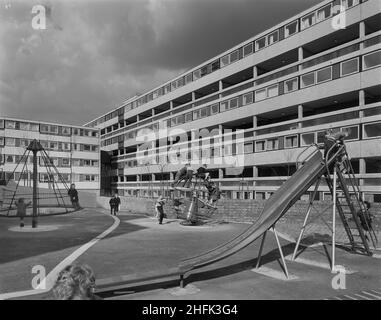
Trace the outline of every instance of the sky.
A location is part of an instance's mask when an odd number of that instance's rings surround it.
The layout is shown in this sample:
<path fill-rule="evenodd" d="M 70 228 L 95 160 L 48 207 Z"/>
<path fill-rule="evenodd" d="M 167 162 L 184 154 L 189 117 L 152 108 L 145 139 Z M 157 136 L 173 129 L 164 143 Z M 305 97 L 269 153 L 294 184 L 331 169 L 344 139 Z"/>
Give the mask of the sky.
<path fill-rule="evenodd" d="M 75 0 L 0 0 L 0 116 L 81 125 L 117 107 L 129 97 L 146 92 L 247 39 L 322 1 L 320 0 Z M 32 28 L 32 21 L 37 13 L 32 13 L 32 7 L 41 3 L 46 9 L 46 30 Z"/>

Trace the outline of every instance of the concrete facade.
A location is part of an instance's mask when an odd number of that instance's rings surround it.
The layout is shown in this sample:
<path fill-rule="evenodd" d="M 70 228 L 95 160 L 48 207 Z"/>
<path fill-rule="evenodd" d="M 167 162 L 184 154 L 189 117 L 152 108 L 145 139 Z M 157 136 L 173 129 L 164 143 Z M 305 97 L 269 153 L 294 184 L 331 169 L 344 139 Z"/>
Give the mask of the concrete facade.
<path fill-rule="evenodd" d="M 86 126 L 100 129 L 101 149 L 112 157 L 107 172 L 112 181 L 110 189 L 118 190 L 121 195 L 142 197 L 155 196 L 166 191 L 176 172 L 182 164 L 171 162 L 168 150 L 173 149 L 182 156 L 183 163 L 194 159 L 194 152 L 209 154 L 203 159 L 214 158 L 208 167 L 228 199 L 266 199 L 293 173 L 298 155 L 308 146 L 321 143 L 324 130 L 329 129 L 349 131 L 347 146 L 359 184 L 365 198 L 373 202 L 381 202 L 381 111 L 380 100 L 381 34 L 379 22 L 381 11 L 379 1 L 336 0 L 325 1 L 238 45 L 154 89 L 126 101 L 116 109 L 86 124 Z M 328 188 L 323 185 L 319 191 L 319 200 L 330 199 Z M 242 157 L 239 165 L 226 162 L 226 157 Z M 346 29 L 338 29 L 344 20 Z"/>
<path fill-rule="evenodd" d="M 0 117 L 0 169 L 1 179 L 20 181 L 21 186 L 32 186 L 32 153 L 30 153 L 25 167 L 24 174 L 21 175 L 25 161 L 18 162 L 21 160 L 26 148 L 33 139 L 39 140 L 66 183 L 75 183 L 77 190 L 86 190 L 98 193 L 99 189 L 100 160 L 99 139 L 99 133 L 97 129 L 93 129 L 76 126 L 49 123 L 9 118 Z M 51 188 L 52 184 L 45 163 L 40 157 L 38 163 L 38 170 L 39 174 L 38 181 L 40 188 Z M 55 181 L 60 181 L 56 174 L 54 176 Z M 63 183 L 58 183 L 59 187 L 63 187 Z"/>

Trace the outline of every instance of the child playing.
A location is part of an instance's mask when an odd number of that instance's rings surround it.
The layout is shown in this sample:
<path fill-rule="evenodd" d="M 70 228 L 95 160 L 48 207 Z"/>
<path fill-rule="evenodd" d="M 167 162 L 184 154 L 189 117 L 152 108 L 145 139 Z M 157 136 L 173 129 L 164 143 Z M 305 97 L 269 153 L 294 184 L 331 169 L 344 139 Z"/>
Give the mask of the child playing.
<path fill-rule="evenodd" d="M 190 165 L 188 162 L 185 166 L 178 170 L 175 176 L 175 179 L 173 183 L 172 184 L 172 188 L 175 188 L 178 184 L 179 182 L 183 180 L 187 180 L 188 176 L 187 177 L 188 169 L 188 168 Z"/>
<path fill-rule="evenodd" d="M 160 195 L 156 202 L 155 206 L 156 214 L 157 219 L 158 217 L 159 223 L 159 224 L 163 224 L 162 223 L 164 216 L 164 212 L 163 207 L 166 201 L 166 199 L 161 196 Z"/>
<path fill-rule="evenodd" d="M 23 198 L 19 198 L 17 203 L 16 204 L 17 212 L 17 216 L 21 217 L 20 218 L 20 226 L 21 228 L 24 227 L 24 218 L 26 215 L 26 209 L 31 203 L 32 202 L 26 203 L 28 204 L 24 203 L 24 199 Z"/>
<path fill-rule="evenodd" d="M 206 180 L 209 175 L 209 173 L 207 171 L 207 166 L 208 165 L 204 164 L 202 166 L 197 169 L 196 174 L 196 178 L 199 178 L 203 180 L 204 181 Z"/>
<path fill-rule="evenodd" d="M 205 183 L 205 187 L 207 188 L 208 192 L 208 200 L 207 204 L 214 206 L 215 202 L 217 202 L 218 199 L 220 199 L 221 192 L 216 184 L 208 179 Z"/>

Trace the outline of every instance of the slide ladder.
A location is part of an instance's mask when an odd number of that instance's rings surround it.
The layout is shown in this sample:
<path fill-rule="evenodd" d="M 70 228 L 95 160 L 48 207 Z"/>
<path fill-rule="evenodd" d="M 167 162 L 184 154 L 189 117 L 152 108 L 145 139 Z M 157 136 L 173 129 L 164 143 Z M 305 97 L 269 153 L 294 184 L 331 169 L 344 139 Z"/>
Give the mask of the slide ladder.
<path fill-rule="evenodd" d="M 342 222 L 353 251 L 361 251 L 368 255 L 372 255 L 368 241 L 369 237 L 375 248 L 376 246 L 377 238 L 372 226 L 368 224 L 368 220 L 367 217 L 369 214 L 365 204 L 361 199 L 360 192 L 352 166 L 344 145 L 340 147 L 339 152 L 342 158 L 342 161 L 336 161 L 331 169 L 332 174 L 336 174 L 336 205 L 339 216 Z M 334 179 L 328 170 L 325 175 L 327 183 L 332 195 L 334 194 Z M 366 225 L 369 236 L 368 238 L 363 227 L 364 222 Z"/>

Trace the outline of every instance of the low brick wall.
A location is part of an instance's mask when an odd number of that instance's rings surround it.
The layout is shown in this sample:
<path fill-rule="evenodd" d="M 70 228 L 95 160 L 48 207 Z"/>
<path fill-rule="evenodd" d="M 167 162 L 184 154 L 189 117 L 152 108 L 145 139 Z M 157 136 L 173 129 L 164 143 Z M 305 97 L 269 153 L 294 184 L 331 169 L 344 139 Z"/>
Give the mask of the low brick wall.
<path fill-rule="evenodd" d="M 250 223 L 257 219 L 263 208 L 266 200 L 234 200 L 222 199 L 218 201 L 218 208 L 211 216 L 206 209 L 200 209 L 201 216 L 208 216 L 213 219 L 222 220 L 229 222 L 243 222 Z M 155 215 L 155 211 L 154 206 L 156 199 L 129 197 L 121 196 L 121 210 L 136 213 L 145 214 L 151 216 Z M 309 203 L 305 201 L 297 201 L 280 220 L 280 222 L 302 225 Z M 322 201 L 316 201 L 310 217 L 312 219 L 320 212 L 324 212 L 323 216 L 329 221 L 332 213 L 331 207 L 333 203 Z M 374 222 L 374 229 L 381 230 L 381 203 L 372 203 L 371 212 L 376 218 Z M 169 219 L 177 217 L 171 200 L 165 206 L 165 211 Z M 109 197 L 98 197 L 98 205 L 109 210 Z M 186 201 L 181 207 L 183 216 L 186 215 L 186 209 L 189 202 Z M 319 223 L 320 219 L 316 222 Z"/>

